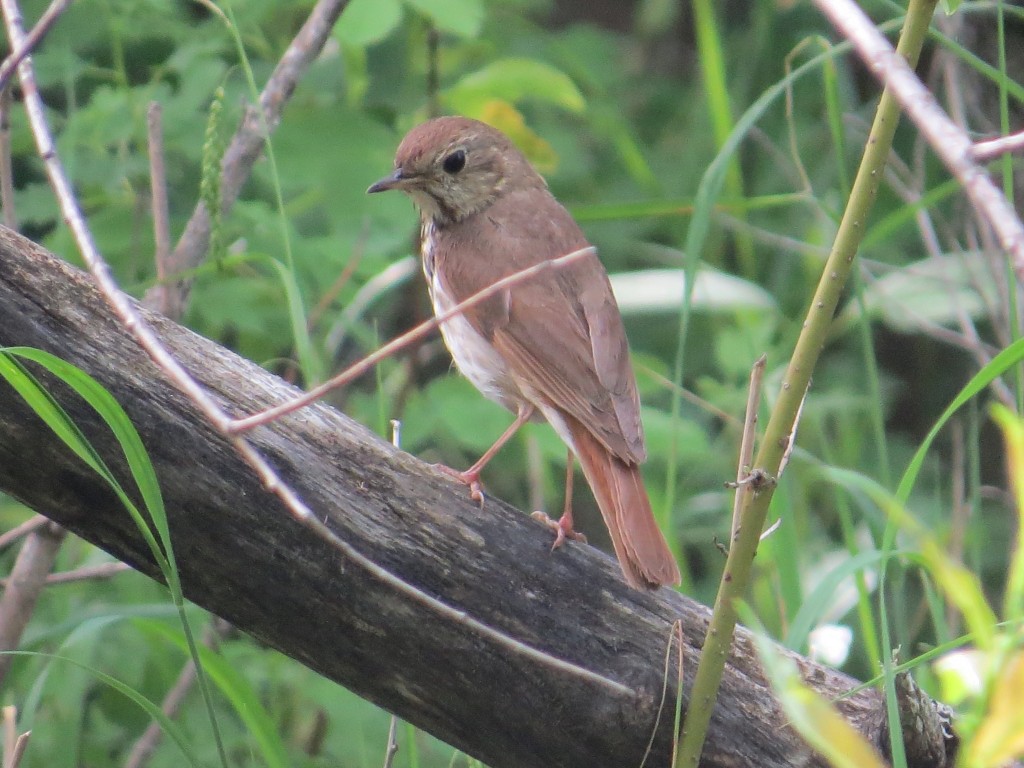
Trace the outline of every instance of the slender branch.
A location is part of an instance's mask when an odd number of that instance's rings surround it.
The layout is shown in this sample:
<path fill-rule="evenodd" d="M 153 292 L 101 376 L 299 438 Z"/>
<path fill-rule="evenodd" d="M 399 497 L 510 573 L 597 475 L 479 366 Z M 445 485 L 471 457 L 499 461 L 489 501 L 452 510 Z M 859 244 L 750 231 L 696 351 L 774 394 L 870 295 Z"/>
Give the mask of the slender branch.
<path fill-rule="evenodd" d="M 133 569 L 126 564 L 116 561 L 92 566 L 88 566 L 68 571 L 57 572 L 48 574 L 45 579 L 45 586 L 59 585 L 90 580 L 106 579 Z M 0 579 L 0 587 L 6 589 L 10 583 L 10 579 Z"/>
<path fill-rule="evenodd" d="M 792 356 L 753 467 L 768 476 L 777 476 L 814 367 L 825 344 L 841 294 L 853 270 L 854 258 L 866 228 L 865 222 L 876 196 L 899 117 L 899 104 L 888 85 L 881 98 L 844 215 Z M 770 484 L 761 491 L 745 485 L 739 526 L 731 545 L 693 687 L 687 717 L 682 730 L 682 744 L 675 764 L 676 768 L 697 768 L 737 622 L 737 605 L 749 586 L 752 566 L 773 490 Z M 937 0 L 911 0 L 897 51 L 913 65 L 918 59 Z"/>
<path fill-rule="evenodd" d="M 533 278 L 551 269 L 560 269 L 597 252 L 594 247 L 588 246 L 555 259 L 542 262 L 509 275 L 484 288 L 448 310 L 425 321 L 413 329 L 389 342 L 333 378 L 290 401 L 251 416 L 234 420 L 228 427 L 228 431 L 234 434 L 242 433 L 311 404 L 327 393 L 358 378 L 371 369 L 379 362 L 427 335 L 441 324 L 509 288 L 517 284 Z"/>
<path fill-rule="evenodd" d="M 34 27 L 18 46 L 12 45 L 13 52 L 6 57 L 0 65 L 0 90 L 6 89 L 19 64 L 26 57 L 32 52 L 64 12 L 74 0 L 53 0 Z"/>
<path fill-rule="evenodd" d="M 0 208 L 2 208 L 2 220 L 4 225 L 12 229 L 17 229 L 17 219 L 14 204 L 14 189 L 11 147 L 10 116 L 10 110 L 12 101 L 9 87 L 5 87 L 0 90 Z"/>
<path fill-rule="evenodd" d="M 980 162 L 985 162 L 1006 154 L 1024 152 L 1024 130 L 1017 133 L 989 140 L 981 141 L 975 143 L 972 150 L 974 159 Z"/>
<path fill-rule="evenodd" d="M 180 317 L 184 298 L 167 280 L 169 272 L 167 264 L 171 250 L 169 212 L 162 126 L 162 106 L 157 102 L 150 102 L 147 112 L 148 151 L 150 164 L 150 175 L 151 197 L 155 250 L 154 257 L 156 269 L 158 300 L 152 306 L 174 320 Z"/>
<path fill-rule="evenodd" d="M 394 760 L 398 752 L 397 733 L 398 717 L 392 714 L 390 721 L 387 743 L 383 768 L 392 768 Z"/>
<path fill-rule="evenodd" d="M 753 456 L 756 437 L 756 427 L 758 420 L 758 409 L 761 399 L 763 378 L 766 366 L 767 357 L 763 353 L 752 367 L 738 462 L 736 484 L 737 490 L 744 484 L 752 469 Z M 740 523 L 741 502 L 744 495 L 738 490 L 735 496 L 730 541 L 735 537 Z"/>
<path fill-rule="evenodd" d="M 24 732 L 19 735 L 17 731 L 17 710 L 15 706 L 8 706 L 3 707 L 2 717 L 3 721 L 3 740 L 2 763 L 3 768 L 18 768 L 30 737 L 31 731 Z"/>
<path fill-rule="evenodd" d="M 279 125 L 284 108 L 309 65 L 321 52 L 347 0 L 319 0 L 276 66 L 259 97 L 258 109 L 249 108 L 222 158 L 221 199 L 222 214 L 230 211 L 262 150 L 268 136 Z M 195 269 L 205 259 L 209 244 L 211 225 L 209 211 L 201 201 L 193 213 L 168 261 L 168 269 L 171 274 L 180 274 Z M 189 280 L 182 280 L 181 290 L 187 297 Z"/>
<path fill-rule="evenodd" d="M 898 103 L 954 177 L 959 181 L 974 207 L 991 225 L 1002 247 L 1010 256 L 1018 281 L 1024 283 L 1024 225 L 1006 198 L 984 170 L 974 162 L 976 149 L 967 134 L 948 117 L 925 85 L 853 0 L 814 0 L 820 10 L 853 45 L 874 75 Z"/>
<path fill-rule="evenodd" d="M 40 515 L 34 515 L 30 519 L 6 532 L 0 536 L 0 551 L 5 549 L 17 541 L 47 524 L 47 518 Z"/>
<path fill-rule="evenodd" d="M 49 523 L 29 535 L 24 542 L 16 560 L 0 603 L 0 651 L 17 650 L 21 637 L 31 617 L 47 576 L 51 571 L 61 544 L 65 536 L 64 530 L 54 523 Z M 0 657 L 0 685 L 2 685 L 14 657 L 3 653 Z"/>

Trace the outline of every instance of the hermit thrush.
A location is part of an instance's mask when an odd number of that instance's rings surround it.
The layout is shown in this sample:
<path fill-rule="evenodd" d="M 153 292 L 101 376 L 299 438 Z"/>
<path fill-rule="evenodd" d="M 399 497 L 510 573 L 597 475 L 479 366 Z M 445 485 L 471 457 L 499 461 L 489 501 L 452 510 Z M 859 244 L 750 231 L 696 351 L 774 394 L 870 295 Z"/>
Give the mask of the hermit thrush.
<path fill-rule="evenodd" d="M 621 317 L 604 267 L 593 252 L 562 269 L 517 285 L 441 324 L 441 332 L 458 368 L 484 395 L 516 413 L 515 422 L 475 465 L 458 475 L 479 499 L 479 474 L 485 464 L 522 424 L 532 418 L 545 418 L 580 461 L 585 476 L 594 493 L 627 582 L 640 589 L 680 583 L 678 567 L 654 519 L 638 466 L 646 457 L 637 390 Z M 483 123 L 461 117 L 442 117 L 422 124 L 410 131 L 397 149 L 394 173 L 369 187 L 368 193 L 397 189 L 408 194 L 420 211 L 422 261 L 435 313 L 440 313 L 511 273 L 589 246 L 571 215 L 551 195 L 544 180 L 503 133 Z M 569 501 L 557 525 L 556 545 L 575 534 Z"/>

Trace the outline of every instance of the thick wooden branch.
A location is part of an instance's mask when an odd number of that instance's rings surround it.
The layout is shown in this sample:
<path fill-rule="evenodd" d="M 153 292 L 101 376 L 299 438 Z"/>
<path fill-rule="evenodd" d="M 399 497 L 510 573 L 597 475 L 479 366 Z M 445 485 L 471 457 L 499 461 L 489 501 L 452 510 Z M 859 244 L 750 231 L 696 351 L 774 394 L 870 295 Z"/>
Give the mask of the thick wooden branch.
<path fill-rule="evenodd" d="M 677 670 L 663 671 L 674 620 L 682 623 L 684 677 L 694 674 L 708 609 L 668 590 L 648 595 L 627 588 L 614 561 L 593 548 L 573 543 L 552 554 L 549 531 L 522 513 L 494 499 L 481 512 L 462 487 L 326 406 L 318 405 L 255 431 L 251 440 L 339 538 L 418 589 L 459 612 L 445 612 L 411 592 L 394 589 L 289 514 L 178 391 L 159 373 L 115 320 L 87 277 L 10 231 L 0 228 L 0 344 L 43 348 L 87 370 L 116 396 L 142 435 L 160 477 L 186 596 L 259 639 L 496 768 L 547 766 L 639 766 L 653 731 L 656 739 L 646 766 L 668 766 Z M 130 518 L 97 478 L 65 449 L 5 384 L 0 383 L 0 489 L 153 577 L 157 571 Z M 823 765 L 787 726 L 757 662 L 749 635 L 741 631 L 733 649 L 702 762 L 708 766 L 762 766 Z M 229 411 L 240 416 L 279 402 L 295 390 L 256 365 L 164 319 L 146 314 L 168 347 Z M 83 404 L 55 383 L 59 399 L 107 461 L 128 478 L 110 433 Z M 873 689 L 837 701 L 844 715 L 874 741 L 881 725 L 880 697 Z M 853 688 L 855 680 L 798 658 L 807 681 L 830 699 Z M 494 630 L 481 631 L 467 616 Z"/>

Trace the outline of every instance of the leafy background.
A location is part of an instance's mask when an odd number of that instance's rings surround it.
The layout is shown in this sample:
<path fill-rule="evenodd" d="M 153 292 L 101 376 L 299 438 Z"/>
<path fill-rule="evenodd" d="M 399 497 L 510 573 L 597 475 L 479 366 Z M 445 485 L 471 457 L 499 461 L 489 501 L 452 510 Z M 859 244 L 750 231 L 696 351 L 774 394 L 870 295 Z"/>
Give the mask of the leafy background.
<path fill-rule="evenodd" d="M 301 83 L 272 142 L 274 163 L 263 160 L 216 234 L 219 247 L 198 273 L 185 323 L 304 385 L 315 383 L 430 313 L 413 253 L 417 218 L 407 199 L 363 194 L 388 169 L 401 134 L 436 109 L 484 118 L 512 133 L 586 230 L 616 281 L 641 387 L 650 460 L 644 469 L 654 505 L 686 565 L 685 592 L 711 603 L 723 561 L 715 541 L 727 539 L 739 428 L 751 363 L 766 352 L 768 397 L 788 358 L 838 220 L 877 96 L 877 87 L 808 3 L 645 0 L 631 4 L 512 0 L 351 0 L 324 52 Z M 783 524 L 762 546 L 751 604 L 759 620 L 781 641 L 806 653 L 810 628 L 837 621 L 854 633 L 844 670 L 864 680 L 877 674 L 880 656 L 877 556 L 886 519 L 871 502 L 829 481 L 822 467 L 850 468 L 891 490 L 929 427 L 966 381 L 1016 334 L 1013 282 L 959 193 L 911 129 L 903 127 L 865 241 L 857 282 L 838 317 L 804 409 L 797 451 L 772 503 Z M 179 234 L 197 201 L 206 163 L 230 135 L 251 93 L 246 73 L 262 84 L 307 14 L 310 4 L 256 0 L 224 5 L 245 47 L 243 60 L 221 15 L 203 3 L 138 0 L 81 0 L 70 8 L 33 58 L 61 152 L 100 247 L 123 286 L 138 296 L 155 281 L 145 122 L 149 102 L 162 104 L 173 233 Z M 105 671 L 153 701 L 160 702 L 187 658 L 167 591 L 132 573 L 47 589 L 22 647 L 75 659 L 87 668 L 42 656 L 17 658 L 3 691 L 34 735 L 24 766 L 122 764 L 149 716 L 92 671 Z M 229 632 L 221 643 L 216 705 L 232 765 L 380 765 L 390 716 L 244 636 Z M 1015 526 L 999 435 L 985 411 L 992 399 L 1019 406 L 1024 389 L 1018 374 L 970 403 L 932 450 L 908 506 L 939 543 L 976 575 L 992 603 L 1001 600 Z M 403 448 L 428 460 L 466 467 L 507 426 L 510 416 L 449 372 L 450 360 L 436 337 L 385 364 L 332 402 L 385 437 L 401 418 Z M 1006 6 L 1004 34 L 996 33 L 992 6 L 968 3 L 939 20 L 920 70 L 978 134 L 994 134 L 1021 114 L 1021 10 Z M 907 661 L 960 635 L 959 614 L 917 563 L 913 542 L 907 542 L 884 576 L 891 636 Z M 565 450 L 546 426 L 530 425 L 484 475 L 489 491 L 528 509 L 560 506 Z M 680 357 L 683 248 L 700 179 L 740 116 L 760 98 L 773 98 L 734 155 L 701 262 Z M 47 186 L 22 112 L 11 113 L 17 212 L 22 231 L 72 262 L 79 259 Z M 396 766 L 462 765 L 473 761 L 403 725 Z M 176 718 L 204 765 L 217 760 L 206 712 L 194 691 Z M 70 570 L 110 559 L 92 546 L 72 539 L 61 550 L 57 567 Z M 599 546 L 604 532 L 584 483 L 576 483 L 579 524 Z M 165 739 L 148 765 L 181 765 L 180 749 Z M 10 528 L 29 515 L 18 503 L 2 500 L 0 524 Z M 900 18 L 897 4 L 865 2 L 879 24 Z M 914 671 L 932 694 L 945 694 L 925 660 Z M 813 61 L 786 91 L 777 87 L 794 67 Z M 993 166 L 1013 191 L 1013 161 Z M 28 2 L 25 19 L 37 19 L 45 4 Z M 1008 54 L 1001 95 L 998 51 Z M 194 626 L 211 620 L 193 607 Z"/>

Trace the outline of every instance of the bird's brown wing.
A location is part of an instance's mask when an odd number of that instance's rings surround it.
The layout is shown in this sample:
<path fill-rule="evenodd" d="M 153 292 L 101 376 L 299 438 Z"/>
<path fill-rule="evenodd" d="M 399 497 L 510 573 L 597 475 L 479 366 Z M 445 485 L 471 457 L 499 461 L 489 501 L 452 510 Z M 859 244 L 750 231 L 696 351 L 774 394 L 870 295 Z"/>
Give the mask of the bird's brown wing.
<path fill-rule="evenodd" d="M 514 287 L 506 294 L 465 313 L 471 325 L 495 346 L 524 390 L 534 392 L 574 417 L 616 456 L 629 463 L 643 462 L 645 453 L 638 398 L 625 332 L 607 275 L 594 252 L 578 262 Z M 459 225 L 460 258 L 456 260 L 444 253 L 446 281 L 454 299 L 461 301 L 500 277 L 589 245 L 568 212 L 544 190 L 543 205 L 538 206 L 536 193 L 525 206 L 520 194 L 507 194 L 484 212 Z"/>

